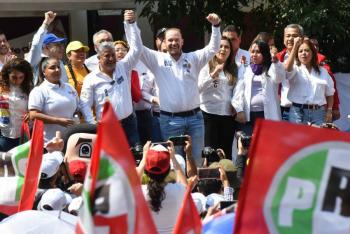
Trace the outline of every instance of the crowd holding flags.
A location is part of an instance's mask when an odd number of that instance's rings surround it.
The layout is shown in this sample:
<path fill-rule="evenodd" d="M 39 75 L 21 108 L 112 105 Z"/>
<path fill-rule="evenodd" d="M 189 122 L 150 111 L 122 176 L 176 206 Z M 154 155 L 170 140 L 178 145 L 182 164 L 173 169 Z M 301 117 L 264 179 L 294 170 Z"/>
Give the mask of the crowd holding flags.
<path fill-rule="evenodd" d="M 197 233 L 211 233 L 215 230 L 225 230 L 230 233 L 235 226 L 235 233 L 269 233 L 346 233 L 350 228 L 349 201 L 350 182 L 350 158 L 348 153 L 350 149 L 350 139 L 347 134 L 330 130 L 293 125 L 288 123 L 259 120 L 254 132 L 255 137 L 250 150 L 250 159 L 239 200 L 237 213 L 220 216 L 207 223 L 203 226 L 191 196 L 192 184 L 188 185 L 174 230 L 174 234 Z M 98 128 L 98 135 L 89 170 L 86 177 L 83 192 L 83 205 L 79 214 L 75 233 L 157 233 L 149 208 L 141 189 L 140 179 L 135 169 L 134 159 L 130 152 L 125 135 L 109 102 L 106 102 L 103 116 Z M 36 120 L 31 140 L 0 156 L 0 187 L 3 188 L 0 198 L 0 213 L 8 215 L 27 210 L 32 209 L 34 198 L 38 183 L 43 152 L 43 122 Z M 114 143 L 116 138 L 119 143 L 117 148 Z M 331 224 L 336 221 L 337 225 L 323 225 L 326 223 Z M 272 140 L 275 146 L 271 147 Z M 215 223 L 221 223 L 218 227 Z"/>
<path fill-rule="evenodd" d="M 77 229 L 77 233 L 152 233 L 156 233 L 156 229 L 154 224 L 147 204 L 141 190 L 140 180 L 136 172 L 134 159 L 130 152 L 126 138 L 112 108 L 110 103 L 106 102 L 104 109 L 103 116 L 98 128 L 98 134 L 96 143 L 92 157 L 90 169 L 84 187 L 83 197 L 84 203 Z M 115 147 L 114 141 L 118 139 L 118 147 Z"/>

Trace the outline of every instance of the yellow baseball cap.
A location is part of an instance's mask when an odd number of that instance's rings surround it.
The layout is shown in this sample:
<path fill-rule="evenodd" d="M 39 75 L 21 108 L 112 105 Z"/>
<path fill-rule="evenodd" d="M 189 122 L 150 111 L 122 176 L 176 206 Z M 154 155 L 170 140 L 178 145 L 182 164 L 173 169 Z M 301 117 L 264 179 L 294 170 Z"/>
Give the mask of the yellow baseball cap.
<path fill-rule="evenodd" d="M 66 48 L 66 54 L 67 54 L 71 51 L 79 50 L 79 49 L 83 48 L 85 52 L 88 52 L 89 51 L 89 47 L 84 45 L 82 42 L 78 41 L 73 41 L 69 43 Z"/>

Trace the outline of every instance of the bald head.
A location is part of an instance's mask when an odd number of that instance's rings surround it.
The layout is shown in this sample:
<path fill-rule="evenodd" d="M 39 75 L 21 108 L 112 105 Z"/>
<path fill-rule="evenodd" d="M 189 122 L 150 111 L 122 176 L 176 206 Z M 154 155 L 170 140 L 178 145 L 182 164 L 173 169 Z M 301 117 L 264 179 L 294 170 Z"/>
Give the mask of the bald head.
<path fill-rule="evenodd" d="M 182 53 L 182 49 L 184 41 L 182 37 L 181 30 L 177 28 L 170 28 L 165 31 L 165 37 L 164 42 L 168 52 L 175 60 L 178 60 L 180 57 Z"/>

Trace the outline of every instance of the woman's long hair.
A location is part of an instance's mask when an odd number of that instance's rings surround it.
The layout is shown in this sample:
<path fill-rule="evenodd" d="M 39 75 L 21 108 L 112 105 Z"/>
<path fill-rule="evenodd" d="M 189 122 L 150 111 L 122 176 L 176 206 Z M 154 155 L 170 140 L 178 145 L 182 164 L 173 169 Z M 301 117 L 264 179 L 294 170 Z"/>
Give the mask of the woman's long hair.
<path fill-rule="evenodd" d="M 166 184 L 165 179 L 169 173 L 170 169 L 170 166 L 169 168 L 165 173 L 157 175 L 155 174 L 150 173 L 145 170 L 146 175 L 151 179 L 147 185 L 148 194 L 150 198 L 150 208 L 155 212 L 159 212 L 162 207 L 161 202 L 166 198 L 166 194 L 165 193 L 164 188 Z"/>
<path fill-rule="evenodd" d="M 29 95 L 30 92 L 33 85 L 33 72 L 30 64 L 25 60 L 21 58 L 14 58 L 7 62 L 3 67 L 1 72 L 1 76 L 0 85 L 1 91 L 9 91 L 10 89 L 10 83 L 9 79 L 10 73 L 14 71 L 18 71 L 24 73 L 25 77 L 23 81 L 20 86 L 21 90 L 26 94 Z"/>
<path fill-rule="evenodd" d="M 304 44 L 308 45 L 308 46 L 312 53 L 311 63 L 311 67 L 319 74 L 320 74 L 320 70 L 318 61 L 317 52 L 316 48 L 315 47 L 309 39 L 305 40 L 303 40 L 303 41 L 299 46 L 297 49 L 297 52 L 295 56 L 295 60 L 297 65 L 300 66 L 301 64 L 301 63 L 298 57 L 298 52 L 301 45 Z"/>
<path fill-rule="evenodd" d="M 229 85 L 231 85 L 231 86 L 235 84 L 237 80 L 237 66 L 234 59 L 234 54 L 232 46 L 231 41 L 230 39 L 224 36 L 220 39 L 222 40 L 226 40 L 229 43 L 230 47 L 230 54 L 226 61 L 225 60 L 224 68 L 223 70 L 229 81 Z M 216 56 L 214 56 L 209 62 L 209 71 L 212 72 L 213 72 L 215 68 L 218 63 Z"/>
<path fill-rule="evenodd" d="M 263 67 L 263 71 L 268 77 L 268 71 L 272 63 L 272 59 L 269 45 L 264 41 L 259 39 L 254 41 L 253 42 L 250 47 L 250 51 L 255 43 L 258 47 L 263 57 L 262 65 Z"/>

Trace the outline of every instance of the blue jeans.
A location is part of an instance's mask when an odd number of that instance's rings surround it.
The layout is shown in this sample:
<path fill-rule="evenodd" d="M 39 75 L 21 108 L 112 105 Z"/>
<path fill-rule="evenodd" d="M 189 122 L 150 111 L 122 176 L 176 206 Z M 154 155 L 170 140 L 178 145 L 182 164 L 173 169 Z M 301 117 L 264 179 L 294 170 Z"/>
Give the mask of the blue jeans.
<path fill-rule="evenodd" d="M 311 109 L 297 107 L 293 105 L 290 109 L 289 114 L 289 122 L 303 124 L 307 124 L 311 123 L 313 124 L 320 125 L 324 123 L 325 117 L 325 107 L 321 107 L 321 108 L 315 110 Z"/>
<path fill-rule="evenodd" d="M 132 113 L 132 114 L 125 118 L 120 121 L 123 129 L 127 138 L 128 142 L 130 147 L 134 147 L 137 143 L 140 143 L 137 127 L 137 121 L 135 113 Z"/>
<path fill-rule="evenodd" d="M 152 136 L 151 138 L 152 142 L 159 142 L 163 141 L 162 134 L 161 136 L 160 120 L 160 116 L 158 112 L 153 112 L 152 115 Z"/>
<path fill-rule="evenodd" d="M 18 146 L 20 142 L 20 138 L 14 138 L 16 139 L 10 138 L 5 137 L 1 135 L 0 136 L 0 152 L 6 152 Z"/>
<path fill-rule="evenodd" d="M 187 117 L 171 116 L 160 114 L 160 123 L 162 135 L 164 140 L 167 140 L 171 136 L 187 135 L 191 136 L 192 142 L 192 155 L 195 161 L 197 166 L 202 166 L 202 160 L 201 153 L 204 146 L 204 124 L 202 112 L 198 111 L 196 114 Z M 176 153 L 180 153 L 178 149 L 176 149 Z"/>

